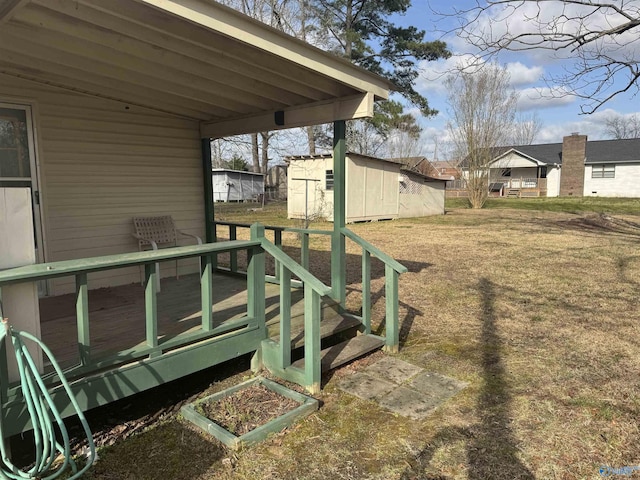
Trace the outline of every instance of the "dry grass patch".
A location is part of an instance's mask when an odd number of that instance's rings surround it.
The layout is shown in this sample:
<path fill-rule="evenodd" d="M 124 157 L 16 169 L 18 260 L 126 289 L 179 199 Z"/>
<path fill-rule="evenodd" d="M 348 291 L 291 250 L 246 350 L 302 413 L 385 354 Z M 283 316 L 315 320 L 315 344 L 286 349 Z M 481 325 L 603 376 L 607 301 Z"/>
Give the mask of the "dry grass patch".
<path fill-rule="evenodd" d="M 638 217 L 616 215 L 610 220 L 579 214 L 518 210 L 456 211 L 440 217 L 351 225 L 352 230 L 410 267 L 400 281 L 402 359 L 433 371 L 468 382 L 469 387 L 438 409 L 431 417 L 418 422 L 394 415 L 373 403 L 348 396 L 335 386 L 340 378 L 379 358 L 381 352 L 331 373 L 319 398 L 324 402 L 321 410 L 280 435 L 233 457 L 215 454 L 199 459 L 198 475 L 171 478 L 376 479 L 556 479 L 597 478 L 601 464 L 615 467 L 640 464 L 638 379 L 640 334 L 640 266 Z M 347 267 L 351 288 L 347 304 L 356 311 L 360 306 L 359 250 L 350 244 Z M 376 319 L 384 316 L 384 293 L 381 266 L 374 266 L 373 294 Z M 328 245 L 317 243 L 315 253 L 317 274 L 328 281 Z M 186 462 L 194 461 L 193 447 L 180 447 Z M 214 452 L 216 443 L 200 438 Z M 129 443 L 127 449 L 142 449 L 139 443 Z M 93 478 L 116 478 L 97 473 Z"/>

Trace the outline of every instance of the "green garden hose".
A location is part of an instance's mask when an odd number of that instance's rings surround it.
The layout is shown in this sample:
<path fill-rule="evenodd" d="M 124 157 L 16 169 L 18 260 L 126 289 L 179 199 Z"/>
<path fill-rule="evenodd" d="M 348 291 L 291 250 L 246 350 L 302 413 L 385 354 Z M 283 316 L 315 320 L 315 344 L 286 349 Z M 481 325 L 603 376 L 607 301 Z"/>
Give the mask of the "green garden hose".
<path fill-rule="evenodd" d="M 5 417 L 0 403 L 0 451 L 3 464 L 0 470 L 0 478 L 13 480 L 28 479 L 51 480 L 71 470 L 71 476 L 65 478 L 70 480 L 79 478 L 92 464 L 96 457 L 95 446 L 89 426 L 60 368 L 49 349 L 41 340 L 26 332 L 13 330 L 6 319 L 2 318 L 2 327 L 0 327 L 0 342 L 4 342 L 6 338 L 10 338 L 17 364 L 23 399 L 26 403 L 34 433 L 35 447 L 35 464 L 29 470 L 21 470 L 11 462 L 5 443 L 2 421 Z M 83 427 L 88 441 L 89 455 L 83 468 L 79 470 L 72 456 L 69 434 L 60 415 L 41 377 L 37 367 L 23 340 L 27 339 L 40 347 L 51 363 Z M 56 437 L 56 426 L 63 441 L 59 442 Z M 55 462 L 61 454 L 63 460 L 61 464 Z"/>

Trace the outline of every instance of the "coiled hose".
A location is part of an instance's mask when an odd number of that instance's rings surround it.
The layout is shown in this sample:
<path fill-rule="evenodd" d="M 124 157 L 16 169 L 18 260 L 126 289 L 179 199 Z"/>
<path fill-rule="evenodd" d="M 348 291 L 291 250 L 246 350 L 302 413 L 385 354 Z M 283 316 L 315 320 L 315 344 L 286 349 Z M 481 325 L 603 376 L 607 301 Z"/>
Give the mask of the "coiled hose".
<path fill-rule="evenodd" d="M 0 450 L 3 464 L 0 470 L 0 478 L 16 480 L 31 479 L 50 480 L 56 478 L 71 469 L 69 480 L 78 478 L 87 471 L 96 458 L 95 444 L 88 424 L 59 366 L 48 347 L 40 340 L 27 332 L 13 330 L 6 319 L 2 318 L 2 327 L 0 327 L 0 342 L 4 342 L 6 337 L 10 338 L 17 363 L 23 397 L 29 413 L 34 434 L 35 446 L 35 464 L 29 470 L 21 470 L 11 462 L 5 443 L 2 421 L 5 417 L 0 405 Z M 88 441 L 89 455 L 83 468 L 79 470 L 72 457 L 69 435 L 61 416 L 54 403 L 41 377 L 37 367 L 23 340 L 26 339 L 37 344 L 48 358 L 56 373 L 83 427 Z M 62 439 L 62 444 L 56 439 L 56 425 Z M 64 460 L 61 465 L 55 463 L 61 454 Z"/>

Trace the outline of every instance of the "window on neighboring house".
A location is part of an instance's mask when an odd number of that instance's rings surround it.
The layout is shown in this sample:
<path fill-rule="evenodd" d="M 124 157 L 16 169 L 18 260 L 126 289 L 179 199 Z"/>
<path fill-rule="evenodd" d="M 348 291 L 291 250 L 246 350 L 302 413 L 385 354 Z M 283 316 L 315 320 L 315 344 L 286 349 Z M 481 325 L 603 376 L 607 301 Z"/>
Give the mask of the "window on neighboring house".
<path fill-rule="evenodd" d="M 600 165 L 592 165 L 592 178 L 615 178 L 615 165 L 602 164 Z"/>
<path fill-rule="evenodd" d="M 501 173 L 501 177 L 511 177 L 511 168 L 504 168 L 506 169 L 502 169 Z"/>
<path fill-rule="evenodd" d="M 540 178 L 544 179 L 547 178 L 547 167 L 545 166 L 541 166 L 543 167 L 540 167 Z"/>
<path fill-rule="evenodd" d="M 333 170 L 326 170 L 326 175 L 325 179 L 326 185 L 326 190 L 333 190 L 334 188 L 334 179 Z"/>

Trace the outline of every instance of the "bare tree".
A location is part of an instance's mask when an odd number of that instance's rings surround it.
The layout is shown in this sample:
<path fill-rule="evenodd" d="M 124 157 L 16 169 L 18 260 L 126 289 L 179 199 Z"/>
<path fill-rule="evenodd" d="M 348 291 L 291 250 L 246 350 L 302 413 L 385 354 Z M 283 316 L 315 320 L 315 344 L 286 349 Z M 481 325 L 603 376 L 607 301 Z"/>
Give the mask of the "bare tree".
<path fill-rule="evenodd" d="M 565 63 L 565 73 L 546 79 L 556 87 L 550 89 L 550 96 L 574 95 L 582 99 L 582 113 L 592 113 L 612 98 L 625 92 L 638 92 L 640 75 L 640 57 L 636 54 L 640 37 L 640 3 L 635 0 L 476 0 L 475 6 L 463 9 L 455 8 L 453 12 L 444 15 L 456 17 L 460 23 L 455 33 L 479 49 L 478 58 L 489 59 L 502 50 L 513 51 L 546 50 Z"/>
<path fill-rule="evenodd" d="M 462 166 L 465 170 L 463 174 L 465 178 L 469 201 L 473 208 L 482 208 L 488 196 L 489 171 L 488 165 L 494 156 L 495 148 L 506 144 L 516 113 L 517 94 L 509 85 L 509 75 L 505 68 L 491 64 L 475 72 L 461 72 L 457 75 L 448 77 L 445 82 L 448 94 L 448 103 L 451 117 L 447 126 L 454 145 L 456 158 L 464 158 Z"/>
<path fill-rule="evenodd" d="M 612 139 L 623 139 L 640 138 L 640 117 L 638 114 L 624 115 L 615 114 L 608 117 L 605 121 L 604 133 Z"/>
<path fill-rule="evenodd" d="M 535 112 L 528 115 L 519 114 L 512 128 L 511 136 L 508 143 L 515 145 L 529 145 L 533 144 L 542 127 L 542 122 L 539 116 Z"/>

